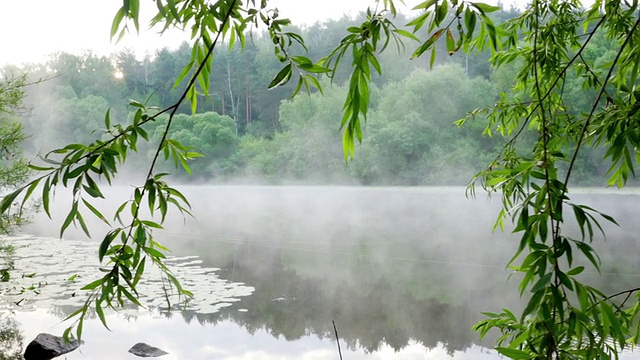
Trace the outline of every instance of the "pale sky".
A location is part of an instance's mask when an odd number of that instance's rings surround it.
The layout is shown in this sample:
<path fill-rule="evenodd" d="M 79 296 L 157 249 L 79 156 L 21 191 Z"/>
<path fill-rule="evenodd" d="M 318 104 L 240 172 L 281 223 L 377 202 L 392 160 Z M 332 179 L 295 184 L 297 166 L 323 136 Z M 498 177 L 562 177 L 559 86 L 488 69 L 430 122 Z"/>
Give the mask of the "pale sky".
<path fill-rule="evenodd" d="M 117 45 L 112 44 L 109 35 L 112 20 L 123 0 L 0 0 L 0 65 L 44 62 L 49 54 L 60 51 L 79 54 L 86 50 L 90 50 L 100 55 L 107 55 L 127 47 L 135 50 L 140 58 L 147 54 L 153 55 L 156 49 L 166 46 L 174 48 L 184 40 L 188 40 L 188 35 L 176 31 L 159 36 L 155 30 L 148 30 L 148 20 L 155 14 L 156 6 L 153 0 L 141 0 L 141 9 L 142 15 L 140 36 L 133 32 L 129 34 Z M 344 14 L 355 15 L 369 6 L 375 7 L 375 0 L 269 0 L 271 4 L 279 9 L 281 16 L 290 18 L 294 24 L 313 23 L 318 20 L 335 19 L 339 18 Z M 418 0 L 405 0 L 406 5 L 399 10 L 409 9 L 422 1 Z M 526 0 L 507 0 L 502 3 L 523 2 Z M 495 4 L 498 0 L 483 0 Z M 401 0 L 396 0 L 396 4 L 400 7 Z"/>
<path fill-rule="evenodd" d="M 121 0 L 0 0 L 0 12 L 3 16 L 0 22 L 0 65 L 46 61 L 46 55 L 59 51 L 64 51 L 78 54 L 89 49 L 101 55 L 108 54 L 126 47 L 135 49 L 138 54 L 142 56 L 147 52 L 151 54 L 158 48 L 165 46 L 175 47 L 183 40 L 188 40 L 188 35 L 175 32 L 158 37 L 155 30 L 147 30 L 148 20 L 156 9 L 154 2 L 147 0 L 141 0 L 141 8 L 147 14 L 146 19 L 141 22 L 141 32 L 139 37 L 135 32 L 128 34 L 116 47 L 111 43 L 109 35 L 112 20 L 122 2 Z M 374 0 L 270 0 L 279 10 L 282 17 L 289 17 L 296 24 L 309 23 L 330 18 L 340 18 L 344 12 L 354 14 L 376 4 Z M 336 12 L 333 8 L 339 8 L 341 12 Z"/>

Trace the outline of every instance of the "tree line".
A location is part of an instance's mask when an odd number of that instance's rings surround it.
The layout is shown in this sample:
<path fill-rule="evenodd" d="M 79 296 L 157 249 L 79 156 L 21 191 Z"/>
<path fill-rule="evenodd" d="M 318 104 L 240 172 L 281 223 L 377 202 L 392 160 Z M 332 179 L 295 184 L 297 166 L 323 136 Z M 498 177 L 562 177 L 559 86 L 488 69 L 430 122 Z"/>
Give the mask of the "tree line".
<path fill-rule="evenodd" d="M 481 135 L 484 125 L 480 122 L 460 128 L 453 123 L 472 110 L 490 105 L 514 84 L 515 67 L 491 70 L 489 64 L 490 51 L 470 55 L 462 54 L 447 55 L 446 49 L 440 49 L 433 69 L 423 60 L 407 60 L 407 53 L 390 51 L 382 54 L 379 60 L 386 72 L 373 78 L 372 113 L 364 126 L 369 136 L 358 148 L 357 156 L 347 164 L 342 157 L 339 125 L 348 78 L 347 71 L 337 72 L 322 94 L 289 98 L 293 88 L 291 84 L 265 91 L 280 64 L 273 54 L 270 39 L 264 34 L 252 34 L 244 49 L 215 49 L 209 94 L 200 94 L 199 114 L 192 114 L 188 104 L 181 105 L 175 131 L 171 136 L 203 155 L 192 163 L 193 176 L 182 179 L 220 183 L 231 182 L 390 185 L 462 185 L 494 158 L 500 145 L 494 138 Z M 172 85 L 191 56 L 191 45 L 184 43 L 175 49 L 164 48 L 139 60 L 131 49 L 108 56 L 99 56 L 89 51 L 82 54 L 56 53 L 44 63 L 4 67 L 3 74 L 27 74 L 32 81 L 49 79 L 26 89 L 25 105 L 29 110 L 23 117 L 27 153 L 34 156 L 68 143 L 87 143 L 101 136 L 106 109 L 110 109 L 112 118 L 123 123 L 132 117 L 133 109 L 122 106 L 130 99 L 146 99 L 146 105 L 162 108 L 171 105 L 184 90 L 185 84 Z M 339 42 L 344 28 L 356 19 L 345 17 L 297 29 L 308 41 L 308 58 L 317 59 Z M 581 157 L 579 180 L 584 184 L 595 184 L 604 171 L 597 155 Z M 603 39 L 590 46 L 586 55 L 598 62 L 611 58 L 611 45 Z M 573 103 L 586 105 L 593 94 L 582 92 L 577 78 L 574 87 L 568 89 Z M 518 11 L 514 8 L 493 13 L 496 20 L 501 21 L 517 16 Z M 148 125 L 148 132 L 158 137 L 166 121 L 161 118 Z M 180 177 L 185 171 L 177 170 Z"/>
<path fill-rule="evenodd" d="M 489 51 L 474 55 L 448 55 L 442 50 L 433 69 L 423 60 L 408 60 L 404 53 L 387 52 L 380 58 L 386 73 L 374 79 L 372 114 L 365 125 L 368 138 L 361 144 L 353 161 L 345 164 L 341 152 L 339 126 L 348 74 L 338 74 L 323 95 L 316 93 L 291 99 L 292 84 L 266 91 L 267 85 L 280 64 L 273 56 L 269 38 L 257 34 L 248 42 L 245 51 L 220 49 L 215 52 L 209 94 L 202 94 L 198 114 L 192 115 L 188 105 L 182 105 L 174 137 L 203 155 L 191 165 L 195 177 L 184 178 L 217 183 L 234 181 L 266 183 L 330 183 L 376 185 L 462 185 L 494 157 L 500 144 L 494 138 L 482 134 L 482 122 L 459 128 L 453 123 L 474 109 L 490 105 L 513 85 L 514 69 L 489 70 Z M 25 145 L 31 155 L 46 152 L 56 145 L 88 142 L 100 135 L 106 110 L 110 107 L 112 117 L 123 122 L 132 116 L 132 110 L 122 106 L 131 98 L 147 99 L 147 104 L 164 108 L 174 101 L 184 89 L 184 85 L 173 86 L 173 81 L 189 60 L 191 49 L 186 42 L 175 49 L 164 48 L 139 60 L 130 49 L 110 56 L 98 56 L 90 52 L 79 55 L 64 53 L 53 54 L 48 62 L 4 69 L 8 73 L 28 73 L 31 79 L 52 79 L 27 89 L 26 105 L 30 110 L 23 119 L 28 138 Z M 352 19 L 346 18 L 317 24 L 301 30 L 311 43 L 309 58 L 318 57 L 339 41 L 341 31 Z M 595 184 L 604 171 L 597 154 L 581 157 L 580 183 Z M 587 55 L 597 61 L 606 61 L 611 55 L 610 44 L 603 39 L 589 47 Z M 575 87 L 569 89 L 573 103 L 586 105 L 591 94 L 581 91 L 577 78 Z M 158 134 L 163 125 L 163 119 L 149 125 L 149 133 Z M 514 16 L 515 9 L 501 11 L 497 16 L 507 18 Z"/>

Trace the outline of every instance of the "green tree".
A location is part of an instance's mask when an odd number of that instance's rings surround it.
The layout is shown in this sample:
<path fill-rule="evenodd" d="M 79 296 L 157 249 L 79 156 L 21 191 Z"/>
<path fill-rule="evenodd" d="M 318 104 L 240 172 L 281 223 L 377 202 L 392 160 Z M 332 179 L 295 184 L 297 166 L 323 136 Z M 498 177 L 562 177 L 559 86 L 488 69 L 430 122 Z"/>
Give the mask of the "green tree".
<path fill-rule="evenodd" d="M 25 76 L 18 76 L 2 71 L 0 82 L 0 189 L 5 192 L 14 190 L 25 182 L 29 175 L 27 163 L 22 156 L 22 149 L 21 145 L 25 137 L 23 133 L 22 126 L 18 119 L 18 113 L 26 111 L 23 105 Z M 11 207 L 0 216 L 0 229 L 6 232 L 16 225 L 20 225 L 24 220 L 23 211 Z"/>
<path fill-rule="evenodd" d="M 363 152 L 370 146 L 375 154 L 378 174 L 383 182 L 387 179 L 399 179 L 401 184 L 415 185 L 426 184 L 462 184 L 459 179 L 469 178 L 489 160 L 477 154 L 492 154 L 495 141 L 488 141 L 478 136 L 478 127 L 461 131 L 455 127 L 454 122 L 473 109 L 490 104 L 494 99 L 495 91 L 489 82 L 480 78 L 470 79 L 459 65 L 450 64 L 436 67 L 432 71 L 416 70 L 401 82 L 383 88 L 365 129 L 369 137 L 363 144 Z"/>
<path fill-rule="evenodd" d="M 199 153 L 207 160 L 206 165 L 195 161 L 192 168 L 194 176 L 203 177 L 212 180 L 221 178 L 230 164 L 230 158 L 236 151 L 238 140 L 235 122 L 229 116 L 223 116 L 213 112 L 207 112 L 190 116 L 183 114 L 176 115 L 172 134 L 172 138 L 182 144 L 191 148 Z M 166 118 L 157 124 L 154 136 L 159 140 L 166 125 Z"/>

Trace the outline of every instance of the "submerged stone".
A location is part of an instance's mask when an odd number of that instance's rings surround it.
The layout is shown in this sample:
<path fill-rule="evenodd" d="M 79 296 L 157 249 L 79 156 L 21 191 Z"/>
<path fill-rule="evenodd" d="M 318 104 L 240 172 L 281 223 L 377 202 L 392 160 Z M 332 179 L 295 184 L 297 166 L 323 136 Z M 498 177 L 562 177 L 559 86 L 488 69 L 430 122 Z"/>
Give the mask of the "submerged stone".
<path fill-rule="evenodd" d="M 40 333 L 34 340 L 29 343 L 25 351 L 24 356 L 24 360 L 49 360 L 61 355 L 68 353 L 78 348 L 81 344 L 76 340 L 70 340 L 70 342 L 66 342 L 64 338 L 45 333 Z"/>
<path fill-rule="evenodd" d="M 144 343 L 136 343 L 128 352 L 140 357 L 158 357 L 169 354 L 168 353 L 158 348 L 149 345 Z"/>

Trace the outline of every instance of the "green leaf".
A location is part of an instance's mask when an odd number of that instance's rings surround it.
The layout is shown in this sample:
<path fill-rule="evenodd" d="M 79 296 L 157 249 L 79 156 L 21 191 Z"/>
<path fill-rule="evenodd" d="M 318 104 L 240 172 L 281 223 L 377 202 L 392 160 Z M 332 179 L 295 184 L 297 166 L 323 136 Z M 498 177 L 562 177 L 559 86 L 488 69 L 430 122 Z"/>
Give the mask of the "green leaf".
<path fill-rule="evenodd" d="M 579 266 L 577 267 L 572 269 L 567 272 L 568 275 L 573 276 L 577 275 L 583 272 L 585 268 L 584 266 Z"/>
<path fill-rule="evenodd" d="M 68 327 L 63 333 L 63 339 L 67 342 L 71 342 L 72 338 L 71 337 L 71 332 L 72 328 L 70 327 Z M 70 318 L 68 318 L 64 320 L 68 320 Z"/>
<path fill-rule="evenodd" d="M 374 68 L 378 74 L 382 75 L 382 72 L 381 67 L 377 59 L 373 53 L 367 53 L 369 62 Z"/>
<path fill-rule="evenodd" d="M 88 228 L 81 213 L 77 211 L 76 215 L 76 219 L 79 224 L 80 224 L 81 228 L 83 231 L 87 236 L 87 237 L 91 238 L 91 236 Z"/>
<path fill-rule="evenodd" d="M 111 125 L 110 114 L 110 109 L 109 107 L 105 115 L 105 121 L 104 119 L 105 127 L 106 129 L 110 129 Z"/>
<path fill-rule="evenodd" d="M 447 14 L 449 9 L 449 5 L 447 0 L 442 0 L 442 3 L 436 7 L 434 21 L 435 26 L 439 26 L 445 18 Z"/>
<path fill-rule="evenodd" d="M 97 298 L 96 301 L 95 306 L 96 312 L 99 318 L 103 325 L 107 330 L 111 331 L 107 324 L 102 305 L 101 306 L 102 302 L 101 299 Z"/>
<path fill-rule="evenodd" d="M 98 253 L 99 257 L 99 261 L 102 262 L 104 257 L 106 254 L 111 244 L 115 238 L 121 230 L 122 229 L 115 229 L 106 234 L 99 247 L 99 251 Z"/>
<path fill-rule="evenodd" d="M 87 201 L 84 199 L 82 199 L 83 202 L 86 207 L 98 218 L 105 223 L 105 224 L 110 225 L 109 221 L 103 216 L 101 212 Z"/>
<path fill-rule="evenodd" d="M 427 10 L 435 4 L 436 4 L 437 0 L 427 0 L 413 7 L 412 10 L 421 10 L 419 9 Z"/>
<path fill-rule="evenodd" d="M 488 4 L 477 2 L 471 2 L 470 5 L 474 7 L 481 13 L 484 15 L 487 13 L 498 11 L 502 9 L 500 6 L 493 6 Z"/>
<path fill-rule="evenodd" d="M 123 287 L 120 287 L 119 290 L 123 292 L 129 301 L 138 306 L 142 307 L 142 305 L 136 297 L 135 297 L 128 291 Z"/>
<path fill-rule="evenodd" d="M 560 271 L 557 271 L 556 273 L 562 284 L 568 288 L 569 290 L 573 291 L 573 286 L 569 277 L 564 273 Z"/>
<path fill-rule="evenodd" d="M 600 270 L 600 260 L 598 256 L 595 252 L 593 248 L 584 242 L 576 241 L 576 244 L 581 251 L 594 266 L 599 272 Z"/>
<path fill-rule="evenodd" d="M 116 14 L 113 20 L 111 30 L 110 36 L 112 40 L 117 32 L 123 19 L 125 15 L 125 11 L 124 7 L 121 7 Z"/>
<path fill-rule="evenodd" d="M 416 41 L 420 41 L 420 39 L 410 32 L 402 29 L 394 29 L 393 32 L 398 34 L 404 37 L 406 37 L 412 40 Z M 436 0 L 431 0 L 434 1 Z"/>
<path fill-rule="evenodd" d="M 500 347 L 496 347 L 495 350 L 499 352 L 502 355 L 512 359 L 530 359 L 534 358 L 534 355 L 521 350 L 514 349 L 510 348 Z"/>
<path fill-rule="evenodd" d="M 465 25 L 467 29 L 467 35 L 470 39 L 471 38 L 473 37 L 473 33 L 475 29 L 476 23 L 477 21 L 476 14 L 473 12 L 468 8 L 465 11 Z"/>
<path fill-rule="evenodd" d="M 452 33 L 450 29 L 447 29 L 446 34 L 446 42 L 447 50 L 450 56 L 454 54 L 456 50 L 455 41 L 455 40 Z"/>
<path fill-rule="evenodd" d="M 97 288 L 103 284 L 104 280 L 104 278 L 101 278 L 90 283 L 81 288 L 81 290 L 93 290 Z"/>
<path fill-rule="evenodd" d="M 532 287 L 531 292 L 535 293 L 541 290 L 549 285 L 552 275 L 552 273 L 547 273 L 540 278 L 536 284 Z"/>
<path fill-rule="evenodd" d="M 43 208 L 48 217 L 51 218 L 50 209 L 50 178 L 47 178 L 47 179 L 44 184 L 42 192 L 42 200 Z"/>
<path fill-rule="evenodd" d="M 143 249 L 146 253 L 155 258 L 160 259 L 166 258 L 166 256 L 162 253 L 155 249 L 148 247 L 144 247 Z"/>
<path fill-rule="evenodd" d="M 71 209 L 68 214 L 61 227 L 60 232 L 60 238 L 62 238 L 65 231 L 76 217 L 77 213 L 77 202 L 74 202 Z"/>
<path fill-rule="evenodd" d="M 85 179 L 87 183 L 87 185 L 83 185 L 83 188 L 91 197 L 96 198 L 104 198 L 104 196 L 101 192 L 98 186 L 95 182 L 89 175 L 85 175 Z"/>
<path fill-rule="evenodd" d="M 292 71 L 292 67 L 291 63 L 289 63 L 275 76 L 271 82 L 268 87 L 268 89 L 271 89 L 286 84 L 289 80 L 291 76 Z"/>
<path fill-rule="evenodd" d="M 189 73 L 193 67 L 194 65 L 195 60 L 192 59 L 182 70 L 181 72 L 176 79 L 176 80 L 173 86 L 174 89 L 177 88 L 182 81 Z"/>
<path fill-rule="evenodd" d="M 40 181 L 43 178 L 38 178 L 34 180 L 33 180 L 29 186 L 24 196 L 21 204 L 21 208 L 25 205 L 26 201 L 30 198 L 32 194 L 38 185 Z"/>
<path fill-rule="evenodd" d="M 141 220 L 140 222 L 145 225 L 149 227 L 159 229 L 163 229 L 163 226 L 155 222 L 147 220 Z"/>
<path fill-rule="evenodd" d="M 138 266 L 132 283 L 134 287 L 137 285 L 141 278 L 144 273 L 146 258 L 147 257 L 143 257 Z"/>
<path fill-rule="evenodd" d="M 24 187 L 13 192 L 8 194 L 3 197 L 1 202 L 0 203 L 0 213 L 5 214 L 6 214 L 8 210 L 11 206 L 16 198 L 24 189 Z"/>
<path fill-rule="evenodd" d="M 420 46 L 418 47 L 411 57 L 411 59 L 414 59 L 420 56 L 432 46 L 435 42 L 441 35 L 443 31 L 442 29 L 439 29 L 427 40 Z"/>

